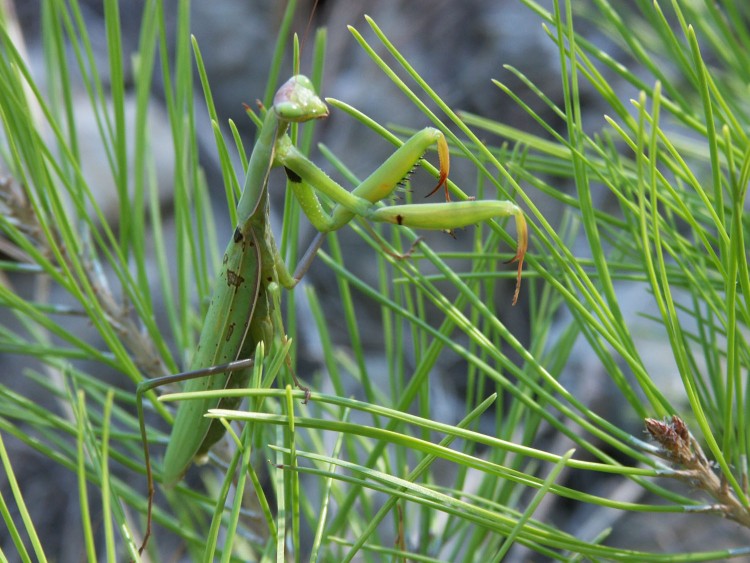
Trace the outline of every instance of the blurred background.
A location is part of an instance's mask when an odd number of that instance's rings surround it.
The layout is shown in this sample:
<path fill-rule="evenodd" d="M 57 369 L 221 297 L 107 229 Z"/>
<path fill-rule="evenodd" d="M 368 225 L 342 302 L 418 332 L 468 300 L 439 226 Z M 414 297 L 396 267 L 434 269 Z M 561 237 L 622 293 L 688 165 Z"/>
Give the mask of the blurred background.
<path fill-rule="evenodd" d="M 315 29 L 324 25 L 329 31 L 322 94 L 345 101 L 382 123 L 418 128 L 428 125 L 354 41 L 346 27 L 350 24 L 371 38 L 364 14 L 372 17 L 412 64 L 453 109 L 474 113 L 540 134 L 539 127 L 490 81 L 493 77 L 504 82 L 553 125 L 557 119 L 503 65 L 517 67 L 551 99 L 561 105 L 559 53 L 555 44 L 548 38 L 538 16 L 516 0 L 398 0 L 363 2 L 320 0 L 313 11 L 313 2 L 302 2 L 294 27 L 303 40 L 302 73 L 307 72 Z M 193 1 L 192 28 L 202 52 L 220 118 L 235 120 L 249 145 L 255 130 L 241 107 L 263 97 L 274 43 L 285 4 L 276 0 L 217 0 L 210 2 Z M 551 520 L 574 535 L 589 536 L 608 525 L 614 526 L 612 543 L 633 545 L 634 534 L 640 539 L 634 547 L 664 551 L 707 548 L 706 542 L 727 531 L 726 525 L 718 533 L 713 525 L 695 526 L 696 519 L 677 526 L 678 516 L 670 516 L 670 529 L 661 527 L 658 516 L 608 513 L 604 522 L 559 499 L 547 503 L 536 517 Z M 65 538 L 79 536 L 76 476 L 25 450 L 14 452 L 31 503 L 30 507 L 50 553 L 59 554 L 59 561 L 73 560 L 80 551 Z M 368 174 L 391 153 L 391 147 L 352 120 L 335 112 L 317 128 L 316 140 L 325 144 L 360 176 Z M 638 435 L 640 420 L 620 420 L 614 389 L 597 358 L 582 344 L 563 375 L 564 384 L 611 421 Z M 202 142 L 207 181 L 213 186 L 221 241 L 227 231 L 225 207 L 213 137 L 200 90 L 196 87 L 200 131 L 206 132 Z M 16 1 L 15 10 L 31 58 L 42 77 L 39 0 Z M 441 373 L 434 373 L 435 381 L 443 383 L 443 397 L 435 417 L 449 419 L 462 398 L 461 366 L 446 355 Z M 91 145 L 84 148 L 87 175 L 99 189 L 104 208 L 115 218 L 114 188 L 108 184 L 109 172 L 96 167 L 104 162 L 92 128 Z M 165 116 L 162 130 L 155 126 L 153 147 L 165 147 L 157 172 L 165 211 L 170 207 L 172 156 Z M 332 273 L 317 261 L 304 281 L 314 285 L 331 317 L 336 318 L 337 296 Z M 100 46 L 101 70 L 106 68 L 106 40 L 101 0 L 81 1 L 91 39 Z M 122 0 L 120 4 L 126 51 L 133 52 L 138 44 L 141 2 Z M 636 502 L 644 490 L 615 483 L 600 475 L 597 482 L 569 485 Z M 581 83 L 581 98 L 584 105 L 584 124 L 593 131 L 604 126 L 604 105 L 586 83 Z M 617 45 L 580 17 L 575 28 L 615 58 L 623 55 Z M 517 308 L 504 307 L 505 322 L 522 341 L 528 339 L 523 294 Z M 377 363 L 382 332 L 376 315 L 363 315 L 361 329 Z M 371 257 L 350 243 L 350 268 L 367 280 Z M 475 179 L 470 166 L 457 160 L 450 177 L 470 194 Z M 302 334 L 301 353 L 303 364 L 314 370 L 319 363 L 314 335 L 306 340 Z M 443 249 L 467 243 L 458 232 L 457 241 L 438 232 L 425 235 L 432 246 Z M 560 452 L 567 447 L 557 436 L 540 434 L 538 447 Z M 644 353 L 658 365 L 661 344 L 644 334 Z M 426 174 L 416 174 L 411 183 L 414 191 L 427 193 L 433 182 Z M 282 175 L 273 177 L 274 208 L 279 211 L 284 195 Z M 9 379 L 17 368 L 8 358 L 0 378 Z M 554 224 L 557 216 L 553 201 L 544 209 L 547 219 Z M 165 115 L 160 99 L 153 99 L 154 116 Z M 93 119 L 87 121 L 82 100 L 81 127 L 96 127 Z M 634 97 L 633 87 L 622 84 L 621 97 Z M 513 285 L 508 282 L 504 296 L 509 304 Z M 606 192 L 602 191 L 596 204 L 606 206 Z M 668 365 L 664 366 L 665 385 L 672 374 Z M 300 315 L 305 315 L 304 301 L 299 297 Z M 638 294 L 632 296 L 633 306 L 638 306 Z M 323 162 L 313 150 L 312 160 Z"/>

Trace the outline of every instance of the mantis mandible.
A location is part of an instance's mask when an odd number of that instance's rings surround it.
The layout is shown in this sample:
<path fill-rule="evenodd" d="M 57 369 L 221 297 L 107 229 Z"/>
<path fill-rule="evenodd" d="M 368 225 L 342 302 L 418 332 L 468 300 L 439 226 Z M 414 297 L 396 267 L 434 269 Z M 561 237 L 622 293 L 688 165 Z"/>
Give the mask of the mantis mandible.
<path fill-rule="evenodd" d="M 515 216 L 518 241 L 516 254 L 511 260 L 519 263 L 513 305 L 518 299 L 523 261 L 527 246 L 527 225 L 521 209 L 511 201 L 467 201 L 378 207 L 377 203 L 390 196 L 431 145 L 437 144 L 440 166 L 439 182 L 431 194 L 445 184 L 448 174 L 448 145 L 442 133 L 435 128 L 425 128 L 411 137 L 365 180 L 351 192 L 336 183 L 296 148 L 287 134 L 288 124 L 326 117 L 329 109 L 305 76 L 295 75 L 276 92 L 272 107 L 267 111 L 248 165 L 244 186 L 237 208 L 238 223 L 227 246 L 196 350 L 192 358 L 190 372 L 144 381 L 138 386 L 137 400 L 148 480 L 147 526 L 140 552 L 144 550 L 150 536 L 153 499 L 155 492 L 142 407 L 143 393 L 160 385 L 188 378 L 185 391 L 203 391 L 245 386 L 251 372 L 252 357 L 258 343 L 263 342 L 268 350 L 274 334 L 270 293 L 278 287 L 293 288 L 304 274 L 322 239 L 320 235 L 294 274 L 290 273 L 277 249 L 269 224 L 268 178 L 271 168 L 284 166 L 294 194 L 314 227 L 322 234 L 341 228 L 356 216 L 376 221 L 423 229 L 453 230 L 489 219 L 508 216 Z M 180 403 L 163 461 L 161 479 L 165 487 L 175 486 L 194 459 L 203 457 L 225 432 L 220 422 L 203 417 L 206 411 L 217 406 L 216 399 L 185 401 Z M 315 190 L 326 195 L 337 203 L 331 213 L 325 212 Z"/>

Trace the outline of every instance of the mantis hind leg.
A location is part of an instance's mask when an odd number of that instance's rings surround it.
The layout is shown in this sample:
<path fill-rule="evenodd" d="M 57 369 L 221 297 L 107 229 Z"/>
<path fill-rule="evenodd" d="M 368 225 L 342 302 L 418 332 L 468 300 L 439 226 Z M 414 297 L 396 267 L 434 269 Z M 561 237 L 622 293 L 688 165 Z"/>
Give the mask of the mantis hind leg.
<path fill-rule="evenodd" d="M 147 511 L 147 521 L 146 530 L 139 550 L 139 554 L 143 553 L 151 534 L 153 503 L 155 492 L 154 480 L 151 462 L 149 444 L 146 430 L 143 403 L 143 397 L 145 393 L 161 386 L 222 373 L 251 368 L 254 364 L 254 359 L 244 359 L 221 365 L 144 380 L 138 386 L 136 392 L 136 401 L 140 430 L 144 453 L 148 486 Z"/>

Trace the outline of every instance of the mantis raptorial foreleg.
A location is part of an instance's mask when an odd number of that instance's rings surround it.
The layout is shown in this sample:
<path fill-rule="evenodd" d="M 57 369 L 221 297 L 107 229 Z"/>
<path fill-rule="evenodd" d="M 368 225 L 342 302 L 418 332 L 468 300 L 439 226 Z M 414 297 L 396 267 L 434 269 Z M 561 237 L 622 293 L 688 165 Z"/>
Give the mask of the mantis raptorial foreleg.
<path fill-rule="evenodd" d="M 351 192 L 339 185 L 297 150 L 286 133 L 289 124 L 328 116 L 327 106 L 316 94 L 309 79 L 297 74 L 279 89 L 266 115 L 248 164 L 244 187 L 237 209 L 239 222 L 229 240 L 189 373 L 144 382 L 138 387 L 139 413 L 147 463 L 149 458 L 141 401 L 146 391 L 166 382 L 187 379 L 186 391 L 204 391 L 244 385 L 250 373 L 251 357 L 260 341 L 270 348 L 274 332 L 272 291 L 276 286 L 294 287 L 304 273 L 322 240 L 320 235 L 294 275 L 290 274 L 276 247 L 269 225 L 267 184 L 271 167 L 280 166 L 287 170 L 295 197 L 314 226 L 322 233 L 339 229 L 356 216 L 371 220 L 424 229 L 452 230 L 492 218 L 515 216 L 518 242 L 514 261 L 518 261 L 518 275 L 513 304 L 518 298 L 523 260 L 527 246 L 527 229 L 523 213 L 514 203 L 507 201 L 471 201 L 380 207 L 377 203 L 389 197 L 430 146 L 437 145 L 440 162 L 440 178 L 432 194 L 445 183 L 448 173 L 448 147 L 443 135 L 438 129 L 426 128 L 410 138 L 372 174 Z M 217 406 L 217 399 L 183 401 L 179 406 L 162 466 L 161 481 L 167 487 L 179 481 L 194 458 L 202 457 L 224 432 L 223 427 L 204 417 L 205 412 Z M 150 464 L 147 470 L 149 488 L 147 528 L 141 551 L 145 548 L 150 534 L 151 512 L 154 490 Z M 331 213 L 324 211 L 315 192 L 325 193 L 336 204 Z"/>
<path fill-rule="evenodd" d="M 433 144 L 437 144 L 440 161 L 439 182 L 430 194 L 436 192 L 446 181 L 448 173 L 448 147 L 442 132 L 433 128 L 425 128 L 411 137 L 398 149 L 375 171 L 351 192 L 336 183 L 311 161 L 297 150 L 288 139 L 282 139 L 278 146 L 277 161 L 290 172 L 291 186 L 303 210 L 315 228 L 321 232 L 327 232 L 339 229 L 355 216 L 378 222 L 386 222 L 413 228 L 451 231 L 490 219 L 508 216 L 515 216 L 518 242 L 516 254 L 509 262 L 518 262 L 518 273 L 512 304 L 516 303 L 519 295 L 523 261 L 527 248 L 528 233 L 525 218 L 521 209 L 512 201 L 484 200 L 474 200 L 451 202 L 446 188 L 447 203 L 394 205 L 382 207 L 375 204 L 391 195 L 405 176 L 410 172 L 427 149 Z M 323 209 L 316 194 L 317 190 L 339 203 L 330 214 Z"/>

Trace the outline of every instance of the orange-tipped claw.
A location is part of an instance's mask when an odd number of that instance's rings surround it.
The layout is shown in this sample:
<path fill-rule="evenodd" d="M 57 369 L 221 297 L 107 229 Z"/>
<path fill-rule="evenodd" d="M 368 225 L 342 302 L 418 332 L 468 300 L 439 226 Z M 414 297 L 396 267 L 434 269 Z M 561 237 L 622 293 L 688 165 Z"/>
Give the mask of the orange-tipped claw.
<path fill-rule="evenodd" d="M 450 202 L 451 200 L 448 189 L 447 180 L 449 173 L 449 147 L 447 141 L 441 133 L 437 141 L 437 145 L 440 167 L 439 181 L 435 188 L 424 197 L 429 197 L 439 190 L 442 185 L 445 191 L 446 201 Z"/>
<path fill-rule="evenodd" d="M 516 305 L 520 293 L 523 263 L 528 246 L 528 227 L 523 213 L 519 211 L 515 216 L 516 220 L 517 236 L 517 251 L 514 257 L 507 261 L 506 263 L 518 262 L 518 266 L 517 281 L 512 303 L 512 305 Z"/>

